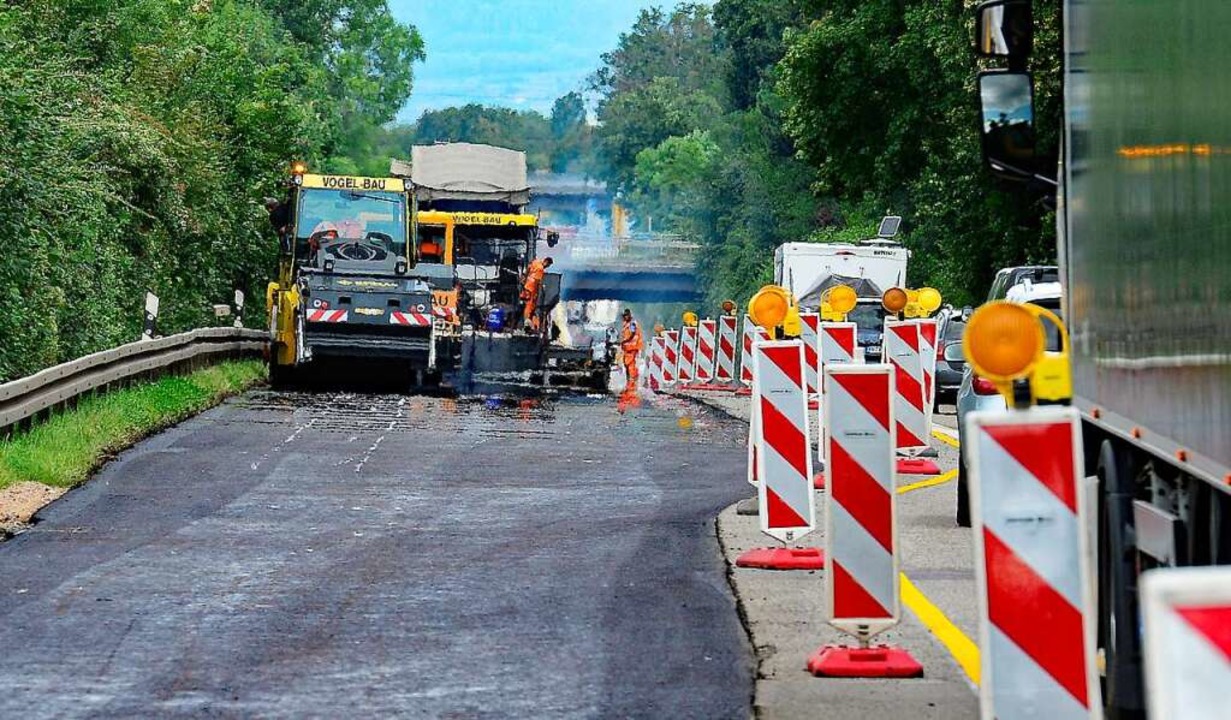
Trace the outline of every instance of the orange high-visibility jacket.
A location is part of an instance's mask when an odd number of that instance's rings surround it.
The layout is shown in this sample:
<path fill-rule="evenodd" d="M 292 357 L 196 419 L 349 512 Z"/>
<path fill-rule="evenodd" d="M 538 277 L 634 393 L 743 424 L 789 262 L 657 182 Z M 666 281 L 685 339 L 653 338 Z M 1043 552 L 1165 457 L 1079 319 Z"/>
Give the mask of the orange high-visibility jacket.
<path fill-rule="evenodd" d="M 526 278 L 522 293 L 523 299 L 529 299 L 537 297 L 538 291 L 546 272 L 546 267 L 542 259 L 536 259 L 530 263 L 527 271 Z"/>
<path fill-rule="evenodd" d="M 621 348 L 624 353 L 640 352 L 643 348 L 643 341 L 641 332 L 639 326 L 635 320 L 624 323 L 621 338 Z"/>

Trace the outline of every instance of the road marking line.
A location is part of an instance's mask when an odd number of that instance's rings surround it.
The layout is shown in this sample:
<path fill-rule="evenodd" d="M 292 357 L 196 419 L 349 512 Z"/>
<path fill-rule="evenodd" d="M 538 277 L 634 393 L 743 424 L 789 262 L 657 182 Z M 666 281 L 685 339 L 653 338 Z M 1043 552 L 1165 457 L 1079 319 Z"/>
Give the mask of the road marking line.
<path fill-rule="evenodd" d="M 947 616 L 934 604 L 902 573 L 900 577 L 902 601 L 934 636 L 941 642 L 974 685 L 978 687 L 980 680 L 980 651 L 976 644 L 949 620 Z"/>
<path fill-rule="evenodd" d="M 934 428 L 932 433 L 934 437 L 938 439 L 944 443 L 956 448 L 959 447 L 959 442 L 955 432 L 950 430 L 947 428 Z"/>
<path fill-rule="evenodd" d="M 956 478 L 958 471 L 956 468 L 941 475 L 931 478 L 906 485 L 897 488 L 896 493 L 902 494 L 916 490 L 932 487 L 946 483 Z"/>

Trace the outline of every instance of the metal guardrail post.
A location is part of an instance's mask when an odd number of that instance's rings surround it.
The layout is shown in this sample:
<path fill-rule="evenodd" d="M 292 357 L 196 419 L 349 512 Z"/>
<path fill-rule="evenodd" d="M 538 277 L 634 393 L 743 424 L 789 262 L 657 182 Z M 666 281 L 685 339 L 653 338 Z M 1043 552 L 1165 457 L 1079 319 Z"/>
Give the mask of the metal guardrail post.
<path fill-rule="evenodd" d="M 233 325 L 236 328 L 243 328 L 243 317 L 245 296 L 242 290 L 236 288 L 234 295 L 234 311 L 235 319 Z"/>
<path fill-rule="evenodd" d="M 153 293 L 147 291 L 145 300 L 145 304 L 142 339 L 147 341 L 154 339 L 159 308 L 159 298 Z"/>

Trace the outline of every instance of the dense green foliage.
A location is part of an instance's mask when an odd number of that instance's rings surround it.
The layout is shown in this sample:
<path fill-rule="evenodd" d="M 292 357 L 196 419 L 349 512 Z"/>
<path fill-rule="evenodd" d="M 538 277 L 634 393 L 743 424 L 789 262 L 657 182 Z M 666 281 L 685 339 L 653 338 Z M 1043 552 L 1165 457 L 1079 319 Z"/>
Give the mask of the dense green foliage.
<path fill-rule="evenodd" d="M 952 302 L 970 302 L 982 294 L 997 267 L 1054 258 L 1054 227 L 1035 195 L 998 190 L 980 164 L 974 79 L 980 65 L 972 52 L 973 17 L 966 3 L 929 0 L 720 0 L 712 7 L 686 3 L 669 12 L 647 10 L 603 62 L 590 84 L 598 99 L 600 173 L 622 192 L 640 218 L 654 217 L 654 227 L 685 233 L 707 246 L 701 266 L 712 300 L 730 296 L 743 299 L 772 276 L 772 247 L 796 239 L 852 241 L 870 236 L 883 213 L 905 216 L 903 241 L 914 251 L 909 281 L 938 286 Z M 1059 91 L 1058 1 L 1036 2 L 1039 29 L 1036 44 L 1040 134 L 1044 147 L 1055 148 Z"/>
<path fill-rule="evenodd" d="M 586 172 L 591 170 L 592 127 L 586 122 L 585 102 L 580 93 L 573 92 L 556 99 L 550 118 L 532 110 L 517 110 L 473 104 L 425 112 L 411 128 L 393 128 L 390 133 L 404 133 L 411 141 L 407 145 L 450 141 L 488 144 L 526 152 L 530 171 L 573 172 Z"/>
<path fill-rule="evenodd" d="M 422 56 L 422 44 L 414 29 L 394 23 L 383 0 L 28 0 L 4 4 L 0 20 L 0 198 L 0 382 L 57 362 L 138 338 L 144 291 L 152 290 L 162 298 L 161 329 L 169 332 L 210 323 L 210 305 L 228 300 L 236 286 L 248 292 L 250 316 L 260 317 L 264 286 L 274 266 L 275 244 L 260 199 L 276 193 L 293 156 L 334 169 L 360 168 L 368 159 L 349 156 L 390 120 L 410 94 L 412 61 Z"/>
<path fill-rule="evenodd" d="M 58 487 L 71 487 L 85 481 L 90 473 L 116 452 L 146 436 L 216 404 L 224 398 L 265 380 L 265 364 L 257 360 L 227 362 L 182 376 L 171 376 L 83 399 L 72 409 L 56 415 L 26 431 L 0 441 L 0 489 L 17 482 L 32 481 Z"/>
<path fill-rule="evenodd" d="M 1018 191 L 1000 192 L 981 166 L 975 82 L 978 66 L 972 50 L 973 16 L 964 3 L 917 0 L 829 0 L 813 3 L 821 19 L 792 35 L 787 55 L 781 63 L 780 91 L 787 99 L 786 128 L 811 166 L 818 168 L 818 190 L 835 197 L 873 199 L 870 221 L 883 209 L 904 215 L 907 231 L 904 241 L 914 250 L 909 278 L 916 285 L 933 284 L 955 302 L 968 303 L 983 295 L 997 267 L 1033 261 L 1051 261 L 1055 255 L 1055 229 L 1035 195 Z M 1043 147 L 1055 151 L 1059 121 L 1059 3 L 1035 2 L 1039 25 L 1036 47 L 1040 138 Z"/>
<path fill-rule="evenodd" d="M 621 191 L 642 220 L 654 219 L 654 228 L 685 233 L 706 245 L 701 266 L 713 302 L 725 297 L 747 298 L 760 285 L 771 280 L 772 249 L 779 243 L 803 238 L 825 221 L 825 205 L 812 193 L 813 170 L 795 158 L 794 144 L 782 133 L 781 110 L 784 100 L 774 91 L 775 63 L 782 54 L 781 34 L 801 17 L 797 3 L 786 0 L 761 0 L 751 3 L 719 3 L 711 14 L 709 7 L 684 3 L 671 12 L 646 10 L 592 78 L 592 89 L 598 93 L 598 152 L 606 179 Z"/>

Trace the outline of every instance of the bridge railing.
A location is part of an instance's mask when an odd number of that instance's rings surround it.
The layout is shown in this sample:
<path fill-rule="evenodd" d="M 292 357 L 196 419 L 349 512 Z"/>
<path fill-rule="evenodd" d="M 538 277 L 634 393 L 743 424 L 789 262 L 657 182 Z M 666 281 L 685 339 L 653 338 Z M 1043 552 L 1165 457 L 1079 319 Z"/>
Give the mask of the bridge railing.
<path fill-rule="evenodd" d="M 700 249 L 700 244 L 686 241 L 679 236 L 658 235 L 651 238 L 625 237 L 606 239 L 591 239 L 573 238 L 562 240 L 555 249 L 540 248 L 540 254 L 551 254 L 563 268 L 572 265 L 693 267 Z"/>

